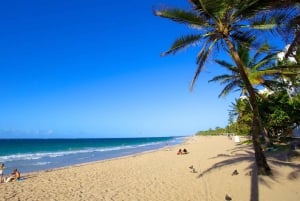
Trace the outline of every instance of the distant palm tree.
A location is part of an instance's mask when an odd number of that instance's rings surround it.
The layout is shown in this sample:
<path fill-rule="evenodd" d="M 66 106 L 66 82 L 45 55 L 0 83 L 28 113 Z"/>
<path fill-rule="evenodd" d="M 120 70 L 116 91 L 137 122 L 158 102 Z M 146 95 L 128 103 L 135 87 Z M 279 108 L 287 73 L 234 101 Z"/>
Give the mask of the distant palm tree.
<path fill-rule="evenodd" d="M 246 44 L 250 41 L 254 41 L 256 32 L 261 30 L 265 31 L 267 30 L 276 31 L 277 25 L 284 25 L 284 20 L 289 19 L 289 13 L 287 9 L 281 12 L 259 12 L 267 10 L 259 0 L 250 0 L 246 1 L 236 0 L 189 0 L 194 9 L 190 11 L 174 8 L 166 8 L 154 10 L 155 15 L 181 23 L 186 24 L 190 27 L 195 28 L 196 33 L 181 37 L 175 41 L 169 50 L 163 53 L 164 56 L 178 51 L 191 45 L 201 44 L 202 48 L 197 57 L 197 61 L 198 67 L 192 80 L 191 85 L 191 90 L 200 73 L 205 63 L 212 51 L 221 49 L 227 50 L 238 68 L 238 71 L 247 91 L 251 105 L 253 109 L 253 124 L 251 132 L 254 146 L 256 163 L 258 170 L 258 174 L 262 174 L 267 175 L 271 174 L 271 170 L 267 163 L 266 159 L 262 150 L 259 138 L 260 134 L 259 113 L 259 109 L 257 104 L 255 92 L 245 70 L 245 67 L 235 47 L 235 43 L 238 41 Z"/>
<path fill-rule="evenodd" d="M 249 48 L 242 45 L 238 45 L 237 51 L 240 56 L 241 54 L 241 60 L 245 67 L 245 71 L 248 77 L 250 82 L 258 95 L 259 90 L 261 87 L 269 89 L 270 91 L 274 91 L 278 90 L 278 86 L 282 86 L 282 79 L 294 81 L 292 79 L 296 79 L 300 72 L 299 65 L 292 64 L 290 65 L 282 61 L 278 61 L 278 52 L 269 52 L 270 50 L 269 46 L 265 43 L 251 56 Z M 209 82 L 219 82 L 225 86 L 219 95 L 219 97 L 224 97 L 229 93 L 233 91 L 241 91 L 241 95 L 245 95 L 248 96 L 247 91 L 243 82 L 240 76 L 237 66 L 226 61 L 217 59 L 214 61 L 222 67 L 229 71 L 229 74 L 224 74 L 213 77 Z"/>
<path fill-rule="evenodd" d="M 249 133 L 249 129 L 250 130 L 253 117 L 253 114 L 248 112 L 251 110 L 251 107 L 248 101 L 244 98 L 238 98 L 240 99 L 235 99 L 235 102 L 231 103 L 231 109 L 230 111 L 233 116 L 236 117 L 236 124 L 238 125 L 236 128 L 237 132 L 241 134 Z"/>
<path fill-rule="evenodd" d="M 274 65 L 277 57 L 277 53 L 269 53 L 270 47 L 265 43 L 258 49 L 252 57 L 251 57 L 249 48 L 245 46 L 239 44 L 237 48 L 238 55 L 241 57 L 241 61 L 245 67 L 244 69 L 253 88 L 256 89 L 256 87 L 262 86 L 271 89 L 274 84 L 278 76 L 282 74 L 288 74 L 292 73 L 285 68 L 283 69 Z M 219 95 L 219 97 L 223 97 L 227 95 L 231 92 L 240 90 L 242 95 L 248 96 L 246 88 L 244 83 L 239 73 L 239 70 L 237 66 L 226 61 L 216 59 L 215 62 L 229 71 L 229 74 L 224 74 L 213 77 L 209 82 L 219 82 L 225 86 Z"/>

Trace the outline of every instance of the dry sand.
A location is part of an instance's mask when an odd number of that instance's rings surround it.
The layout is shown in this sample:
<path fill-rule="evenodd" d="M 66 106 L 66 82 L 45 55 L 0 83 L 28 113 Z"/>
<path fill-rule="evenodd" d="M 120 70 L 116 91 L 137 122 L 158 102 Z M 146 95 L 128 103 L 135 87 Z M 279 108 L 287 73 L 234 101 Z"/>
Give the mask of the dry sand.
<path fill-rule="evenodd" d="M 26 175 L 26 179 L 22 181 L 0 184 L 0 200 L 26 200 L 35 201 L 70 200 L 74 201 L 78 200 L 87 201 L 99 200 L 130 201 L 220 201 L 224 200 L 227 193 L 235 201 L 254 201 L 258 200 L 265 201 L 300 201 L 300 162 L 285 162 L 272 157 L 268 157 L 269 163 L 274 173 L 272 177 L 249 175 L 249 171 L 253 171 L 253 164 L 254 158 L 252 148 L 246 145 L 238 145 L 226 137 L 218 136 L 216 137 L 192 137 L 181 145 L 160 150 L 126 157 L 69 167 L 48 171 L 33 173 Z M 184 155 L 176 155 L 178 148 L 185 148 L 191 153 Z M 232 176 L 233 170 L 237 170 L 239 174 Z M 195 169 L 195 173 L 189 168 L 192 164 Z"/>

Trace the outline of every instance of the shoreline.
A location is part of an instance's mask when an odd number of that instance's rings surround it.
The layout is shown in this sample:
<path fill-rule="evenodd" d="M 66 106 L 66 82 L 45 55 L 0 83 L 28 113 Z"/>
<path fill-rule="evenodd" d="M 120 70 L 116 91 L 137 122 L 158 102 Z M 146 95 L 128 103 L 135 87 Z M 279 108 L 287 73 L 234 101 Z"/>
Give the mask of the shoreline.
<path fill-rule="evenodd" d="M 188 142 L 190 139 L 191 138 L 196 137 L 194 136 L 186 136 L 184 140 L 179 144 L 171 145 L 167 145 L 163 147 L 157 149 L 149 150 L 144 151 L 127 155 L 121 156 L 105 159 L 87 162 L 75 164 L 73 165 L 69 165 L 61 167 L 47 169 L 43 170 L 28 172 L 22 173 L 21 171 L 22 177 L 27 177 L 36 174 L 46 172 L 58 171 L 60 170 L 67 169 L 75 167 L 79 167 L 89 165 L 95 164 L 109 162 L 107 161 L 119 160 L 137 156 L 154 152 L 161 151 L 170 151 L 168 150 L 163 150 L 173 148 L 177 146 L 180 146 Z"/>
<path fill-rule="evenodd" d="M 121 200 L 154 200 L 163 201 L 167 200 L 174 201 L 187 201 L 200 200 L 215 201 L 224 200 L 227 193 L 234 200 L 286 200 L 295 201 L 300 199 L 300 163 L 284 163 L 284 161 L 275 161 L 271 158 L 268 160 L 274 173 L 273 177 L 256 177 L 248 173 L 253 170 L 254 155 L 251 145 L 238 145 L 224 136 L 191 136 L 180 144 L 146 152 L 101 161 L 97 161 L 44 171 L 30 173 L 26 179 L 20 182 L 5 183 L 0 185 L 0 200 L 101 200 Z M 190 154 L 177 155 L 178 148 L 187 148 Z M 234 170 L 238 170 L 238 175 L 232 175 Z M 191 166 L 196 170 L 192 172 Z"/>
<path fill-rule="evenodd" d="M 153 150 L 157 150 L 166 146 L 167 144 L 172 145 L 181 144 L 185 139 L 185 137 L 156 137 L 144 138 L 147 140 L 139 140 L 143 138 L 125 138 L 124 140 L 106 139 L 97 139 L 96 141 L 88 139 L 82 139 L 86 141 L 81 142 L 80 140 L 73 141 L 73 139 L 64 139 L 66 144 L 62 144 L 61 140 L 47 142 L 42 140 L 42 144 L 48 145 L 44 148 L 34 141 L 32 145 L 30 141 L 26 142 L 23 149 L 24 153 L 22 151 L 14 153 L 10 153 L 12 148 L 8 148 L 7 155 L 0 156 L 0 162 L 5 163 L 5 174 L 11 173 L 16 168 L 23 173 L 28 173 L 65 167 L 92 162 L 105 160 L 130 155 L 136 154 Z M 58 149 L 52 149 L 51 146 L 60 148 Z M 28 152 L 30 149 L 38 151 Z M 5 149 L 5 146 L 0 148 Z M 12 145 L 8 147 L 14 146 Z"/>

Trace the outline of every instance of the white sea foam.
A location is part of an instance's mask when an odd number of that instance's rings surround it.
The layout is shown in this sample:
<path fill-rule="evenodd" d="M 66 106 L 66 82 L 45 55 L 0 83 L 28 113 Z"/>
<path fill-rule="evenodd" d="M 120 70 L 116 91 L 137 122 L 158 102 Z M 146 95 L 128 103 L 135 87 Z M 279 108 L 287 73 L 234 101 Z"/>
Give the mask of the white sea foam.
<path fill-rule="evenodd" d="M 153 143 L 149 143 L 137 145 L 137 147 L 142 147 L 154 145 L 160 144 L 162 142 L 151 142 Z"/>
<path fill-rule="evenodd" d="M 41 166 L 46 165 L 51 163 L 49 162 L 38 162 L 33 164 L 34 165 Z"/>
<path fill-rule="evenodd" d="M 43 152 L 33 153 L 17 154 L 2 156 L 0 156 L 0 161 L 5 162 L 15 161 L 26 160 L 36 160 L 49 157 L 50 158 L 60 157 L 73 154 L 87 153 L 98 152 L 103 152 L 116 151 L 130 149 L 141 147 L 149 146 L 157 144 L 160 144 L 155 142 L 156 143 L 149 143 L 132 146 L 125 146 L 127 145 L 115 147 L 97 148 L 87 148 L 80 150 L 58 151 L 60 152 Z"/>

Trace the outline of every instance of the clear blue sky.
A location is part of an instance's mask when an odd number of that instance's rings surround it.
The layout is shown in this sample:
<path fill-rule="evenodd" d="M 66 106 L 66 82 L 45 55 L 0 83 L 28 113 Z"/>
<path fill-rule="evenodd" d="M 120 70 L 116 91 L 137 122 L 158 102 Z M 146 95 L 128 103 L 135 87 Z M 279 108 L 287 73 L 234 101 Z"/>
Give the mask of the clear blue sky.
<path fill-rule="evenodd" d="M 235 99 L 233 95 L 219 100 L 218 95 L 222 87 L 218 84 L 208 83 L 209 79 L 220 72 L 218 66 L 209 63 L 201 74 L 193 92 L 189 92 L 189 85 L 196 68 L 195 60 L 196 54 L 200 47 L 189 49 L 174 56 L 160 57 L 160 53 L 168 49 L 175 39 L 189 31 L 185 26 L 154 16 L 152 12 L 152 7 L 166 5 L 184 7 L 189 5 L 186 0 L 163 0 L 141 1 L 132 0 L 122 1 L 98 0 L 10 0 L 1 2 L 0 13 L 0 22 L 1 26 L 0 39 L 0 138 L 15 137 L 54 138 L 67 137 L 131 137 L 191 135 L 198 131 L 227 125 L 229 104 Z"/>

